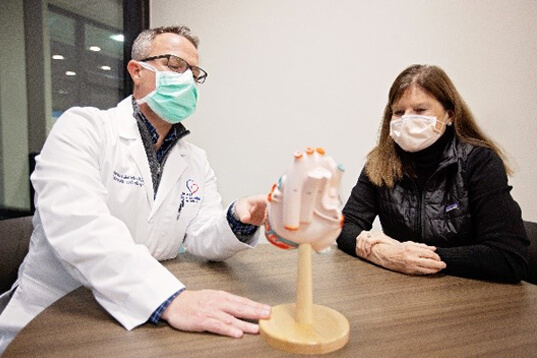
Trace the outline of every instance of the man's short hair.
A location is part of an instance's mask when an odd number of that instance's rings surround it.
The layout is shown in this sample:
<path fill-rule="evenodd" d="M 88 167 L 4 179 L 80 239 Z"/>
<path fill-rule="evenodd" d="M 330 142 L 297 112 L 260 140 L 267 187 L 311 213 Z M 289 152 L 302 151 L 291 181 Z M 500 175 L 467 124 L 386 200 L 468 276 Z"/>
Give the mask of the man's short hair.
<path fill-rule="evenodd" d="M 144 30 L 139 34 L 133 43 L 131 54 L 131 58 L 138 61 L 148 57 L 151 51 L 151 48 L 154 40 L 157 35 L 167 33 L 173 33 L 184 37 L 190 41 L 197 50 L 199 43 L 199 38 L 193 34 L 188 26 L 163 26 L 158 28 Z"/>

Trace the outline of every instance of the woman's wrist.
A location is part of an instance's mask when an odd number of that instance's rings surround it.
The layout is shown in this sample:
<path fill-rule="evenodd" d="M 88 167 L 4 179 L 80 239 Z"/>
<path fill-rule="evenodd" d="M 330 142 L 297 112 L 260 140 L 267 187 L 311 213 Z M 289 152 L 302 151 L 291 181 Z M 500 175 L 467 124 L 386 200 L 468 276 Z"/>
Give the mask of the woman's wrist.
<path fill-rule="evenodd" d="M 381 242 L 372 246 L 370 255 L 368 256 L 368 260 L 380 266 L 385 267 L 386 267 L 387 262 L 385 253 L 385 249 L 391 245 L 393 245 L 391 243 L 387 242 Z"/>

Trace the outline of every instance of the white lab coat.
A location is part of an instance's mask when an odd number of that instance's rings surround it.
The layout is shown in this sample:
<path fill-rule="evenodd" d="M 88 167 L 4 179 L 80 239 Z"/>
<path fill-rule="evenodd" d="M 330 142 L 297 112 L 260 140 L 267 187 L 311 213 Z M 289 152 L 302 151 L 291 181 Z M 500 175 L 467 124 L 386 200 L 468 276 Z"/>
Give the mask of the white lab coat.
<path fill-rule="evenodd" d="M 133 113 L 131 101 L 129 96 L 116 107 L 106 111 L 90 108 L 75 108 L 68 111 L 58 119 L 46 141 L 31 178 L 36 192 L 36 212 L 33 220 L 34 226 L 29 253 L 22 264 L 12 297 L 0 316 L 0 354 L 15 335 L 38 313 L 64 295 L 82 285 L 91 289 L 97 301 L 128 330 L 147 321 L 154 310 L 176 291 L 185 286 L 157 261 L 175 258 L 182 243 L 190 253 L 212 260 L 221 260 L 257 244 L 259 229 L 248 245 L 237 239 L 228 225 L 217 190 L 215 175 L 208 162 L 204 151 L 182 139 L 171 149 L 164 168 L 158 191 L 155 198 L 147 157 Z"/>

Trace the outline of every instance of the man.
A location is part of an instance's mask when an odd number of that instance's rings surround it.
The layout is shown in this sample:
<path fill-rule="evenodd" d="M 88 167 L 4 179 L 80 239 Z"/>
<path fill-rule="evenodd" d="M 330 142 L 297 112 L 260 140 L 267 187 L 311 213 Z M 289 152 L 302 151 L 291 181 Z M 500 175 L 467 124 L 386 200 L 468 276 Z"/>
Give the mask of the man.
<path fill-rule="evenodd" d="M 180 122 L 195 110 L 197 99 L 197 85 L 204 82 L 207 75 L 198 65 L 197 39 L 187 27 L 165 27 L 143 31 L 133 43 L 132 58 L 127 67 L 134 84 L 133 96 L 124 100 L 115 108 L 103 111 L 92 108 L 72 108 L 59 118 L 48 137 L 32 175 L 32 182 L 36 191 L 34 225 L 30 250 L 19 271 L 19 278 L 8 295 L 11 299 L 0 315 L 0 354 L 20 330 L 42 310 L 64 295 L 82 285 L 91 289 L 98 302 L 128 330 L 149 321 L 155 323 L 163 320 L 175 328 L 188 331 L 207 331 L 239 338 L 245 333 L 258 333 L 258 326 L 239 318 L 254 320 L 269 317 L 271 307 L 220 291 L 190 291 L 157 261 L 175 258 L 181 245 L 193 254 L 213 260 L 221 260 L 257 244 L 259 227 L 265 219 L 266 203 L 264 196 L 255 196 L 239 199 L 224 212 L 216 186 L 216 179 L 203 151 L 182 139 L 188 132 Z"/>

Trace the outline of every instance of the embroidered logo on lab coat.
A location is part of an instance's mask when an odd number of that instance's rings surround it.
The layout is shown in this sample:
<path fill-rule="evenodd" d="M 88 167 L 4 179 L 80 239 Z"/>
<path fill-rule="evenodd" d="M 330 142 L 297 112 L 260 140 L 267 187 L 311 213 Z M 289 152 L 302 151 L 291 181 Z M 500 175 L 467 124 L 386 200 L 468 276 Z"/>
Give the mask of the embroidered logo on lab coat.
<path fill-rule="evenodd" d="M 195 183 L 193 179 L 188 179 L 185 184 L 186 190 L 183 190 L 180 196 L 180 203 L 178 209 L 177 216 L 177 220 L 179 219 L 180 215 L 185 203 L 193 203 L 195 204 L 201 202 L 201 197 L 196 194 L 199 190 L 199 185 Z"/>
<path fill-rule="evenodd" d="M 113 180 L 114 180 L 122 184 L 131 185 L 136 185 L 141 187 L 144 186 L 144 180 L 142 177 L 138 176 L 131 175 L 125 174 L 121 174 L 115 171 L 113 173 Z"/>
<path fill-rule="evenodd" d="M 195 183 L 193 179 L 188 179 L 185 184 L 186 188 L 186 190 L 181 193 L 181 199 L 186 203 L 197 203 L 202 199 L 196 194 L 199 190 L 199 185 Z"/>

